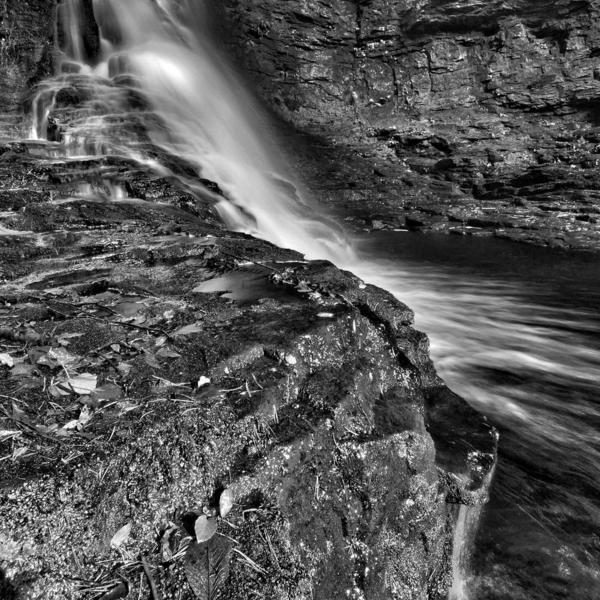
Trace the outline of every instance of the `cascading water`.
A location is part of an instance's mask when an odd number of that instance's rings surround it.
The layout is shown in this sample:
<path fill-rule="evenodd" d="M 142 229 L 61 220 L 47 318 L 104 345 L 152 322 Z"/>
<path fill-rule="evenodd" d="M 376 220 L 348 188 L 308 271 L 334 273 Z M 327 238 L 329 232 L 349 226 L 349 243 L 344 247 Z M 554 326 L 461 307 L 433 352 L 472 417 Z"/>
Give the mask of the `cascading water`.
<path fill-rule="evenodd" d="M 510 507 L 508 521 L 514 521 L 525 542 L 503 539 L 502 526 L 495 526 L 502 552 L 483 549 L 497 562 L 481 567 L 478 587 L 465 573 L 465 548 L 480 516 L 466 508 L 461 511 L 454 546 L 452 600 L 500 598 L 538 599 L 530 589 L 546 590 L 543 573 L 533 587 L 518 583 L 519 569 L 513 566 L 522 555 L 533 564 L 538 559 L 529 546 L 536 539 L 540 553 L 561 552 L 564 583 L 585 580 L 587 587 L 600 586 L 600 574 L 589 566 L 592 541 L 582 535 L 576 541 L 552 520 L 582 513 L 594 529 L 600 521 L 595 500 L 599 451 L 590 430 L 556 400 L 567 389 L 575 390 L 575 406 L 593 422 L 599 417 L 590 392 L 600 377 L 600 326 L 588 313 L 588 307 L 568 309 L 546 305 L 551 300 L 516 281 L 490 281 L 478 273 L 463 277 L 446 266 L 406 258 L 412 248 L 396 238 L 363 250 L 359 259 L 341 229 L 324 218 L 318 218 L 266 133 L 269 126 L 258 105 L 206 34 L 204 1 L 128 0 L 63 0 L 59 13 L 58 35 L 62 51 L 56 77 L 42 84 L 34 103 L 31 138 L 54 144 L 52 151 L 72 158 L 108 154 L 123 156 L 179 179 L 185 187 L 213 197 L 219 214 L 231 229 L 247 232 L 315 258 L 326 258 L 393 292 L 416 310 L 417 322 L 432 337 L 432 354 L 440 372 L 450 385 L 504 428 L 516 451 L 505 447 L 499 475 L 502 483 L 492 500 L 491 521 Z M 572 455 L 558 468 L 561 482 L 575 481 L 574 490 L 558 489 L 536 471 L 536 460 L 549 468 L 556 459 L 556 444 Z M 563 504 L 537 515 L 537 504 L 545 492 L 558 495 Z M 200 177 L 215 182 L 223 193 L 218 195 L 201 187 Z M 92 8 L 98 30 L 86 29 L 86 13 Z M 115 201 L 125 198 L 125 190 L 116 187 L 110 194 Z M 393 247 L 402 247 L 404 254 L 390 261 Z M 539 451 L 543 456 L 530 461 L 526 456 Z M 522 477 L 507 477 L 507 472 L 525 473 Z M 585 323 L 586 333 L 578 330 L 577 322 Z M 173 164 L 186 164 L 180 171 Z M 584 593 L 570 598 L 588 598 Z"/>
<path fill-rule="evenodd" d="M 298 184 L 292 180 L 283 161 L 278 159 L 265 141 L 266 122 L 253 98 L 244 88 L 239 79 L 209 41 L 182 24 L 197 22 L 196 11 L 203 3 L 174 3 L 145 0 L 95 0 L 94 11 L 101 42 L 96 62 L 83 62 L 84 37 L 81 0 L 65 0 L 58 17 L 65 20 L 60 29 L 69 36 L 65 43 L 62 65 L 73 71 L 76 64 L 78 73 L 61 73 L 54 81 L 46 83 L 36 99 L 35 137 L 47 137 L 47 120 L 58 91 L 73 86 L 89 96 L 80 116 L 69 122 L 64 133 L 65 147 L 70 156 L 111 153 L 145 161 L 138 145 L 122 142 L 114 131 L 115 116 L 132 113 L 130 92 L 135 92 L 147 106 L 145 116 L 138 109 L 131 117 L 145 117 L 143 127 L 153 146 L 195 167 L 200 177 L 217 183 L 226 196 L 218 199 L 216 207 L 221 217 L 230 228 L 259 236 L 281 246 L 294 248 L 309 256 L 346 262 L 353 256 L 341 229 L 320 219 L 310 218 Z"/>

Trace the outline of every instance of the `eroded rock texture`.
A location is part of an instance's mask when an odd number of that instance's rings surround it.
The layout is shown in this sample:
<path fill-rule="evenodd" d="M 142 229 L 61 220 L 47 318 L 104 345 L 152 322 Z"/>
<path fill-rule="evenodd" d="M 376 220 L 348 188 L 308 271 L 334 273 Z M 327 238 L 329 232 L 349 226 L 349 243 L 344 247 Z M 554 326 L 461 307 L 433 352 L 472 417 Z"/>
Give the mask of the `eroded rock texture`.
<path fill-rule="evenodd" d="M 596 0 L 519 1 L 371 0 L 226 0 L 224 20 L 229 23 L 229 43 L 274 109 L 303 132 L 318 136 L 318 140 L 308 138 L 303 168 L 311 176 L 322 171 L 323 156 L 329 158 L 328 178 L 314 176 L 313 189 L 335 206 L 351 207 L 360 226 L 409 228 L 499 235 L 524 241 L 573 248 L 598 248 L 600 129 L 598 125 L 600 90 L 600 3 Z"/>
<path fill-rule="evenodd" d="M 427 337 L 411 328 L 412 311 L 389 294 L 324 261 L 307 262 L 298 254 L 220 227 L 207 201 L 126 161 L 105 158 L 68 160 L 57 157 L 58 144 L 26 144 L 0 147 L 0 266 L 3 283 L 0 295 L 0 570 L 5 597 L 18 599 L 115 598 L 149 592 L 141 577 L 143 559 L 162 598 L 194 598 L 184 576 L 186 527 L 228 487 L 234 506 L 217 531 L 234 545 L 230 575 L 222 590 L 224 598 L 285 600 L 386 599 L 443 599 L 448 593 L 453 531 L 459 507 L 485 502 L 496 450 L 495 430 L 439 380 L 429 359 Z M 128 524 L 131 533 L 116 544 L 113 536 Z"/>

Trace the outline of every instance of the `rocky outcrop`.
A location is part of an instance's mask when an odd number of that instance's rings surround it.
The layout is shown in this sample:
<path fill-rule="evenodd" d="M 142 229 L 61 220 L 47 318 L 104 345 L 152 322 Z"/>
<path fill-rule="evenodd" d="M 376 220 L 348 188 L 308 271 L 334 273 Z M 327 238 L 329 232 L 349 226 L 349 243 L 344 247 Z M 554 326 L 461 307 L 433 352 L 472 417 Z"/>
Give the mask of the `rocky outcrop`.
<path fill-rule="evenodd" d="M 144 99 L 107 80 L 92 88 L 65 65 L 62 92 L 47 84 L 53 99 L 51 119 L 38 119 L 51 142 L 14 142 L 0 146 L 0 593 L 8 599 L 120 598 L 128 595 L 192 599 L 203 581 L 202 532 L 193 525 L 208 517 L 230 572 L 218 585 L 223 598 L 331 599 L 445 598 L 450 583 L 454 533 L 458 512 L 486 500 L 496 453 L 497 434 L 478 413 L 444 386 L 429 359 L 427 337 L 412 328 L 412 311 L 389 294 L 324 261 L 307 261 L 299 254 L 223 228 L 211 205 L 222 197 L 218 186 L 207 181 L 205 193 L 185 187 L 198 174 L 176 157 L 160 155 L 144 133 Z M 124 94 L 132 113 L 114 125 L 116 133 L 133 137 L 146 154 L 166 166 L 173 177 L 160 177 L 134 162 L 103 156 L 69 159 L 55 120 L 92 108 L 92 94 L 101 89 Z M 9 4 L 14 33 L 11 44 L 31 60 L 16 57 L 4 63 L 7 123 L 16 133 L 33 84 L 49 69 L 50 54 L 45 29 L 52 2 L 28 3 L 18 12 Z M 58 47 L 93 64 L 99 45 L 98 30 L 88 17 L 91 3 L 84 1 L 80 10 L 61 15 L 56 32 Z M 71 18 L 85 24 L 81 47 L 71 49 L 61 27 Z M 82 131 L 82 156 L 101 151 Z M 219 500 L 225 495 L 231 505 L 226 515 Z"/>
<path fill-rule="evenodd" d="M 485 501 L 496 450 L 496 432 L 438 379 L 428 355 L 426 337 L 411 328 L 412 311 L 388 294 L 323 261 L 307 262 L 298 254 L 220 227 L 208 202 L 126 160 L 104 159 L 60 160 L 58 143 L 5 145 L 0 151 L 0 262 L 3 282 L 0 300 L 0 582 L 5 598 L 117 598 L 150 591 L 151 581 L 153 598 L 193 598 L 188 582 L 196 567 L 185 552 L 194 537 L 193 523 L 204 511 L 211 515 L 222 491 L 227 488 L 234 509 L 218 523 L 217 539 L 230 546 L 230 575 L 221 591 L 228 598 L 323 599 L 445 598 L 449 584 L 453 531 L 459 507 Z"/>
<path fill-rule="evenodd" d="M 600 241 L 598 186 L 600 71 L 599 3 L 595 0 L 479 2 L 389 0 L 225 0 L 222 19 L 229 24 L 228 39 L 265 98 L 279 114 L 305 134 L 306 156 L 302 166 L 320 197 L 327 197 L 333 209 L 352 206 L 357 227 L 392 227 L 495 235 L 539 244 L 581 249 L 598 249 Z M 328 178 L 322 177 L 325 159 Z"/>

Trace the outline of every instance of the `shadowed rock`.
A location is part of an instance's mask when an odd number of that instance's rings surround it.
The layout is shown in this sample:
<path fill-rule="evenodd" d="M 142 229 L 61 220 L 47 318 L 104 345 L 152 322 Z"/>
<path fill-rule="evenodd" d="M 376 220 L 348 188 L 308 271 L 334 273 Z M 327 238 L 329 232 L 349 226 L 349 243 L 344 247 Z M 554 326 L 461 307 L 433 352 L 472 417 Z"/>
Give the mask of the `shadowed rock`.
<path fill-rule="evenodd" d="M 477 235 L 492 235 L 541 245 L 597 250 L 600 243 L 598 195 L 598 102 L 600 98 L 600 79 L 596 63 L 600 45 L 598 4 L 592 1 L 528 2 L 438 2 L 321 0 L 317 1 L 226 0 L 221 18 L 228 24 L 227 43 L 251 73 L 262 94 L 276 112 L 306 135 L 303 167 L 317 195 L 345 215 L 350 210 L 357 228 L 403 228 Z M 290 133 L 292 145 L 299 140 Z"/>

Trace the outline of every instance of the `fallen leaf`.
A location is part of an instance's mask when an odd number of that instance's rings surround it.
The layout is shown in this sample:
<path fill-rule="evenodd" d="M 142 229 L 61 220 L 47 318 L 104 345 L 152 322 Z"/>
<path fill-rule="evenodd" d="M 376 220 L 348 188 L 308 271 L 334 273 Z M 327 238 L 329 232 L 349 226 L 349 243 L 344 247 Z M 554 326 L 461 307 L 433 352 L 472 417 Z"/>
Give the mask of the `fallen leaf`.
<path fill-rule="evenodd" d="M 194 323 L 182 327 L 174 332 L 172 336 L 176 337 L 179 336 L 183 336 L 201 332 L 202 331 L 202 327 L 201 323 Z"/>
<path fill-rule="evenodd" d="M 91 395 L 95 400 L 102 401 L 116 400 L 122 398 L 123 393 L 120 387 L 114 384 L 106 384 L 93 391 Z"/>
<path fill-rule="evenodd" d="M 45 434 L 51 434 L 56 433 L 59 427 L 58 424 L 54 423 L 53 424 L 46 426 L 38 424 L 35 426 L 38 431 Z"/>
<path fill-rule="evenodd" d="M 301 293 L 306 293 L 311 291 L 311 287 L 308 285 L 306 281 L 302 280 L 296 285 L 296 290 Z"/>
<path fill-rule="evenodd" d="M 71 430 L 75 429 L 80 430 L 88 424 L 91 419 L 90 411 L 88 406 L 84 406 L 81 411 L 78 419 L 72 420 L 67 423 L 62 428 L 66 430 Z"/>
<path fill-rule="evenodd" d="M 219 513 L 221 517 L 225 517 L 231 510 L 233 506 L 233 496 L 232 492 L 230 488 L 224 490 L 221 495 L 219 501 Z"/>
<path fill-rule="evenodd" d="M 289 354 L 285 356 L 285 362 L 290 365 L 295 365 L 297 364 L 297 360 L 296 357 L 290 354 Z"/>
<path fill-rule="evenodd" d="M 142 302 L 122 302 L 112 307 L 114 311 L 125 317 L 137 315 L 137 314 L 146 307 Z"/>
<path fill-rule="evenodd" d="M 156 354 L 156 356 L 157 356 L 161 358 L 177 358 L 181 357 L 181 354 L 167 348 L 160 348 Z"/>
<path fill-rule="evenodd" d="M 7 353 L 0 353 L 0 365 L 4 365 L 9 367 L 10 368 L 14 367 L 14 359 Z"/>
<path fill-rule="evenodd" d="M 88 424 L 91 419 L 90 410 L 89 406 L 85 405 L 82 409 L 79 418 L 79 422 L 82 427 Z"/>
<path fill-rule="evenodd" d="M 115 533 L 110 542 L 110 548 L 117 549 L 127 541 L 130 535 L 132 527 L 132 523 L 128 523 L 122 527 Z"/>
<path fill-rule="evenodd" d="M 72 378 L 70 378 L 68 382 L 73 391 L 79 395 L 88 395 L 97 388 L 97 376 L 93 374 L 88 373 L 84 373 Z"/>
<path fill-rule="evenodd" d="M 124 582 L 119 582 L 110 590 L 98 598 L 98 600 L 119 600 L 125 598 L 129 594 L 129 589 L 128 585 Z"/>
<path fill-rule="evenodd" d="M 119 409 L 119 414 L 122 415 L 132 411 L 140 408 L 140 406 L 132 403 L 128 401 L 121 401 L 123 402 L 118 402 L 117 405 Z"/>
<path fill-rule="evenodd" d="M 65 367 L 69 367 L 80 361 L 81 357 L 72 354 L 63 348 L 51 348 L 48 352 L 48 357 L 53 360 L 61 366 Z"/>
<path fill-rule="evenodd" d="M 117 368 L 121 375 L 125 377 L 128 376 L 132 369 L 132 365 L 128 363 L 123 362 L 118 364 Z"/>
<path fill-rule="evenodd" d="M 201 388 L 211 383 L 211 380 L 208 378 L 204 376 L 201 376 L 198 381 L 197 386 L 199 388 Z"/>
<path fill-rule="evenodd" d="M 73 392 L 65 379 L 57 379 L 53 380 L 49 388 L 49 392 L 53 397 L 58 398 L 68 396 Z"/>
<path fill-rule="evenodd" d="M 24 363 L 20 363 L 15 365 L 15 367 L 11 370 L 10 374 L 11 378 L 24 377 L 28 377 L 32 375 L 35 368 L 34 366 L 29 364 Z"/>
<path fill-rule="evenodd" d="M 232 545 L 225 537 L 215 536 L 207 542 L 198 544 L 194 542 L 190 544 L 186 553 L 184 565 L 187 580 L 195 595 L 201 600 L 216 600 L 220 595 L 221 589 L 228 577 L 231 549 Z"/>
<path fill-rule="evenodd" d="M 14 401 L 12 404 L 12 418 L 16 421 L 18 421 L 22 423 L 29 423 L 29 420 L 25 412 L 19 408 L 17 404 Z"/>
<path fill-rule="evenodd" d="M 23 334 L 24 341 L 35 343 L 40 341 L 43 337 L 34 330 L 30 328 L 26 328 L 25 332 Z"/>
<path fill-rule="evenodd" d="M 168 340 L 168 338 L 167 337 L 163 335 L 158 338 L 157 339 L 155 342 L 155 347 L 160 348 L 165 345 Z"/>
<path fill-rule="evenodd" d="M 202 515 L 196 519 L 194 528 L 197 542 L 200 543 L 207 541 L 213 537 L 216 533 L 218 524 L 216 518 L 210 518 L 205 515 Z"/>
<path fill-rule="evenodd" d="M 175 535 L 179 528 L 171 522 L 169 522 L 168 526 L 163 532 L 159 541 L 161 558 L 163 562 L 171 562 L 173 559 L 176 542 Z"/>
<path fill-rule="evenodd" d="M 27 447 L 19 447 L 14 450 L 12 456 L 12 460 L 16 460 L 19 458 L 23 457 L 28 454 L 29 448 Z"/>
<path fill-rule="evenodd" d="M 144 359 L 146 363 L 147 364 L 152 367 L 156 369 L 160 369 L 162 367 L 161 366 L 156 357 L 153 353 L 146 351 L 144 354 Z"/>
<path fill-rule="evenodd" d="M 40 361 L 48 363 L 51 367 L 52 366 L 56 365 L 48 358 L 47 354 L 50 349 L 49 347 L 35 347 L 28 350 L 28 355 L 29 359 L 32 364 L 36 364 L 40 363 Z"/>

